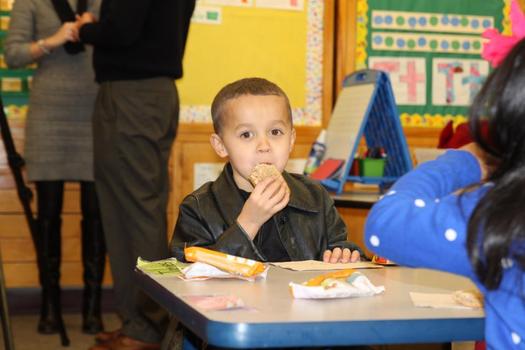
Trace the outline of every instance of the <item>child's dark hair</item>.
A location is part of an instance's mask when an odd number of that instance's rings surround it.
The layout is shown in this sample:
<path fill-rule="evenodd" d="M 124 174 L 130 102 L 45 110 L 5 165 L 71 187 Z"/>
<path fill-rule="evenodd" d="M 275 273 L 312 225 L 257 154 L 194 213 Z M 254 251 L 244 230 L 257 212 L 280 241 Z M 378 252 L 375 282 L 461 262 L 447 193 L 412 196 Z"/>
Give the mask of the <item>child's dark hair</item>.
<path fill-rule="evenodd" d="M 226 85 L 217 94 L 212 103 L 211 110 L 213 125 L 215 133 L 219 134 L 223 124 L 223 110 L 226 103 L 228 101 L 243 95 L 271 95 L 280 96 L 284 98 L 287 108 L 291 124 L 292 122 L 292 114 L 289 100 L 286 94 L 279 86 L 272 82 L 262 78 L 253 77 L 251 78 L 245 78 Z"/>
<path fill-rule="evenodd" d="M 488 157 L 497 160 L 497 165 L 488 180 L 494 183 L 477 205 L 468 223 L 467 247 L 471 262 L 480 281 L 489 289 L 496 289 L 500 285 L 504 268 L 508 267 L 511 261 L 525 271 L 525 217 L 524 213 L 525 203 L 525 41 L 521 40 L 511 51 L 499 67 L 494 70 L 475 99 L 470 112 L 470 126 L 475 142 L 487 153 Z M 488 136 L 481 130 L 484 123 L 488 124 Z"/>

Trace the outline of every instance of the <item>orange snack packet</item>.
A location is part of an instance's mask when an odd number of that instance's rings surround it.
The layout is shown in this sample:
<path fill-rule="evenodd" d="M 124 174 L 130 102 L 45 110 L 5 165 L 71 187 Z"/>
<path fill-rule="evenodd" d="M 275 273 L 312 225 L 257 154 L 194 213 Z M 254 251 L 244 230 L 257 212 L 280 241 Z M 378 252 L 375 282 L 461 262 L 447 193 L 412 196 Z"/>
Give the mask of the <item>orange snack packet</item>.
<path fill-rule="evenodd" d="M 246 277 L 251 277 L 263 272 L 266 269 L 263 263 L 253 260 L 231 255 L 216 251 L 200 247 L 188 247 L 184 249 L 185 259 L 189 262 L 199 262 L 206 263 L 229 273 Z"/>
<path fill-rule="evenodd" d="M 307 286 L 319 286 L 326 279 L 331 278 L 335 279 L 342 278 L 346 278 L 352 274 L 357 271 L 354 269 L 343 269 L 345 270 L 340 270 L 320 275 L 312 278 L 308 280 L 305 284 Z"/>

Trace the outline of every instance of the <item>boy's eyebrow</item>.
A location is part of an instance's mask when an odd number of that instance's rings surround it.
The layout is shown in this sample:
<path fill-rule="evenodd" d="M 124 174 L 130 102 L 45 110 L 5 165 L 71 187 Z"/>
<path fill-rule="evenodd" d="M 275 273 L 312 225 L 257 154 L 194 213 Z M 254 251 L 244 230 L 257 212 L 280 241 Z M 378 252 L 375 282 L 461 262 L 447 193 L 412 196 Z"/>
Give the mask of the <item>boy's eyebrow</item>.
<path fill-rule="evenodd" d="M 242 128 L 248 127 L 252 127 L 253 125 L 249 123 L 242 123 L 240 124 L 239 124 L 235 126 L 235 130 Z"/>
<path fill-rule="evenodd" d="M 287 121 L 280 119 L 275 119 L 270 122 L 270 125 L 281 124 L 286 126 L 288 124 Z M 253 127 L 253 124 L 249 123 L 242 123 L 237 125 L 236 125 L 234 129 L 237 130 L 242 128 L 246 128 Z"/>

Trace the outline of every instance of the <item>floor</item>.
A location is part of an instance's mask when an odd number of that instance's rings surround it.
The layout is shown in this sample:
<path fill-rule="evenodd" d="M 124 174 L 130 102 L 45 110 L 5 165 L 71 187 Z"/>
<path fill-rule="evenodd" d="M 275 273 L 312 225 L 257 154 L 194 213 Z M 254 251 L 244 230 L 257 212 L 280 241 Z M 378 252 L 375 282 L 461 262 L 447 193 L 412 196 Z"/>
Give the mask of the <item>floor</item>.
<path fill-rule="evenodd" d="M 94 343 L 92 335 L 86 335 L 81 332 L 81 316 L 77 312 L 63 315 L 68 336 L 70 340 L 70 347 L 61 347 L 59 335 L 40 335 L 36 330 L 38 319 L 38 315 L 11 315 L 11 323 L 15 346 L 15 350 L 54 350 L 58 349 L 73 350 L 86 350 Z M 110 330 L 118 328 L 120 324 L 117 316 L 113 313 L 108 313 L 103 315 L 105 328 Z M 1 342 L 0 349 L 4 347 L 2 336 L 0 335 Z"/>
<path fill-rule="evenodd" d="M 38 320 L 40 298 L 38 289 L 34 288 L 21 288 L 19 289 L 8 289 L 7 294 L 11 322 L 11 326 L 14 339 L 15 350 L 55 350 L 59 349 L 76 350 L 87 350 L 90 346 L 94 344 L 94 336 L 85 334 L 81 332 L 81 324 L 80 305 L 82 298 L 82 290 L 73 288 L 62 290 L 62 302 L 63 316 L 68 336 L 70 340 L 70 347 L 61 347 L 60 339 L 58 334 L 48 335 L 41 335 L 36 331 Z M 103 292 L 102 305 L 104 326 L 106 330 L 113 330 L 120 327 L 120 320 L 114 312 L 113 305 L 113 295 L 111 289 L 107 288 Z M 0 331 L 0 349 L 4 349 L 3 333 Z"/>

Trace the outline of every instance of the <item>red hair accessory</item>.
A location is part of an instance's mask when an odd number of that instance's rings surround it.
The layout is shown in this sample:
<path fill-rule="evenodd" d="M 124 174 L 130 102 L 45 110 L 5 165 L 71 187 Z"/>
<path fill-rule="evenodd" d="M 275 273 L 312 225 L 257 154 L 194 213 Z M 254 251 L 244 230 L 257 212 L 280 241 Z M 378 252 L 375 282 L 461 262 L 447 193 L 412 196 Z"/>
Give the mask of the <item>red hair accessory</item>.
<path fill-rule="evenodd" d="M 512 0 L 510 12 L 510 20 L 512 27 L 512 35 L 510 36 L 500 34 L 497 30 L 493 28 L 485 30 L 482 35 L 483 38 L 489 39 L 489 41 L 483 44 L 483 49 L 481 55 L 484 59 L 490 62 L 493 67 L 497 67 L 507 55 L 516 43 L 525 37 L 525 16 L 521 10 L 517 0 Z"/>

